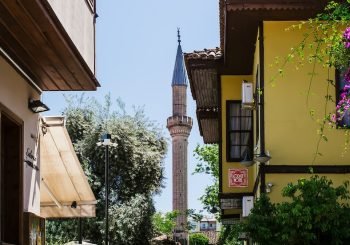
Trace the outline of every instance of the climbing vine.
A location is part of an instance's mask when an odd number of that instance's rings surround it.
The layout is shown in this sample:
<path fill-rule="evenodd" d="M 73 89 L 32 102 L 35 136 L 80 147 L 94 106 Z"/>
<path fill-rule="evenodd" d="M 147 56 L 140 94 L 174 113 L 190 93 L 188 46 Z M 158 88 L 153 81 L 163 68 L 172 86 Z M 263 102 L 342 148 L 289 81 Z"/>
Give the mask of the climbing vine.
<path fill-rule="evenodd" d="M 315 110 L 309 109 L 310 115 L 319 125 L 318 133 L 319 137 L 315 151 L 313 163 L 317 157 L 322 155 L 319 148 L 322 141 L 328 141 L 325 131 L 326 127 L 333 128 L 344 128 L 345 142 L 343 155 L 348 150 L 350 139 L 350 134 L 349 130 L 350 122 L 350 0 L 345 2 L 339 3 L 333 1 L 329 2 L 324 11 L 314 18 L 307 21 L 303 21 L 286 29 L 286 31 L 300 30 L 304 30 L 303 39 L 295 46 L 291 48 L 289 53 L 284 58 L 276 57 L 273 65 L 277 65 L 279 69 L 269 82 L 274 86 L 279 77 L 284 75 L 284 68 L 289 64 L 294 63 L 296 71 L 308 63 L 312 66 L 309 76 L 306 100 L 306 106 L 310 109 L 309 101 L 316 75 L 316 67 L 319 65 L 328 70 L 326 79 L 327 85 L 325 93 L 324 111 L 322 113 L 322 119 L 315 119 Z M 339 77 L 342 81 L 342 85 L 339 89 L 339 94 L 338 98 L 333 98 L 330 87 L 336 87 L 336 83 L 330 76 L 332 68 L 336 70 Z M 329 110 L 328 106 L 330 102 L 337 103 L 333 111 Z"/>

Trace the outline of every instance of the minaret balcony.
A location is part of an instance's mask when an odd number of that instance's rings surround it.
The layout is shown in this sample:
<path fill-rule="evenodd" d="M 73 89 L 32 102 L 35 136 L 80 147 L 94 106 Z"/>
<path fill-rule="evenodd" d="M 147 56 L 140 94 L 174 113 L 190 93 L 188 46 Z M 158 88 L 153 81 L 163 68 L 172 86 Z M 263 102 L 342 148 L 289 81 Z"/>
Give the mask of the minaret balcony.
<path fill-rule="evenodd" d="M 185 126 L 191 128 L 192 128 L 193 123 L 193 119 L 191 117 L 185 116 L 172 116 L 167 119 L 167 128 L 170 128 L 174 126 Z"/>

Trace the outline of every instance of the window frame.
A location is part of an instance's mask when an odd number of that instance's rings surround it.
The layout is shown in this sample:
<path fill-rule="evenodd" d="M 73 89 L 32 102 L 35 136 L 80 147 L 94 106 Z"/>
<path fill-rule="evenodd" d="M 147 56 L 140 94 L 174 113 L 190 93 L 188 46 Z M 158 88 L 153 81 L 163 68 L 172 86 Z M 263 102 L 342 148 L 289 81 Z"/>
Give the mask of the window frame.
<path fill-rule="evenodd" d="M 241 123 L 240 125 L 240 129 L 238 130 L 230 130 L 230 105 L 233 104 L 238 104 L 240 107 L 240 113 L 239 118 L 242 118 L 241 112 L 242 112 L 241 104 L 241 100 L 227 100 L 226 103 L 226 158 L 227 162 L 240 162 L 242 161 L 244 156 L 243 157 L 240 153 L 241 157 L 239 158 L 235 158 L 231 157 L 231 141 L 230 134 L 234 132 L 246 132 L 250 133 L 248 145 L 247 144 L 249 151 L 250 149 L 251 156 L 253 156 L 253 152 L 254 128 L 254 114 L 251 110 L 251 125 L 250 130 L 242 130 L 241 127 Z M 239 139 L 239 145 L 236 145 L 241 147 L 242 146 L 241 141 L 241 139 Z M 242 116 L 245 117 L 249 117 L 247 116 Z"/>

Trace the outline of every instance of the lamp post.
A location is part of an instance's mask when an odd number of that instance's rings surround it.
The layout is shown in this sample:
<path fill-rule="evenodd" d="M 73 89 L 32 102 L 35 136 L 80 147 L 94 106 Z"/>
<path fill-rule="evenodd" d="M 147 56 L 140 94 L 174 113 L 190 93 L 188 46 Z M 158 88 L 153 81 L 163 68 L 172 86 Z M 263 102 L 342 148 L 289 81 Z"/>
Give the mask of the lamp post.
<path fill-rule="evenodd" d="M 117 146 L 117 144 L 111 142 L 111 134 L 106 133 L 101 136 L 101 140 L 96 144 L 99 146 L 105 146 L 105 245 L 108 245 L 109 241 L 109 221 L 108 217 L 109 203 L 109 146 Z"/>

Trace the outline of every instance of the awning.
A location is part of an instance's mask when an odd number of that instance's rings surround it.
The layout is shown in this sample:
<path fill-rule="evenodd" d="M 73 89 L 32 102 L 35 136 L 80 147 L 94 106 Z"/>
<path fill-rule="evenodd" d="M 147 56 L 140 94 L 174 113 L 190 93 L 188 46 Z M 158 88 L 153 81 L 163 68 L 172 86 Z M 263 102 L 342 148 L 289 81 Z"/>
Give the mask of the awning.
<path fill-rule="evenodd" d="M 64 124 L 64 117 L 44 117 L 42 120 L 42 128 L 40 138 L 40 161 L 41 183 L 40 193 L 41 195 L 41 216 L 47 218 L 83 217 L 95 217 L 95 210 L 96 200 L 85 175 L 75 152 L 70 138 Z"/>

